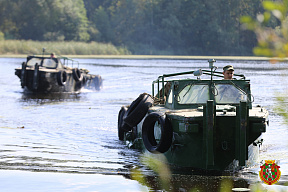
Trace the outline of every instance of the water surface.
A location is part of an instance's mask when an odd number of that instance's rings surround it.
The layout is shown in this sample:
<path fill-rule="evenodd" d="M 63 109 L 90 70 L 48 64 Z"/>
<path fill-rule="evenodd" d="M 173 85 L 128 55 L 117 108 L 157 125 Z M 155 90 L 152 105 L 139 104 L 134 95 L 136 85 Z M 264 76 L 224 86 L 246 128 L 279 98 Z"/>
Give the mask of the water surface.
<path fill-rule="evenodd" d="M 0 117 L 0 185 L 1 191 L 31 191 L 35 190 L 48 191 L 117 191 L 140 191 L 144 188 L 136 181 L 130 179 L 131 169 L 142 165 L 139 160 L 139 151 L 127 149 L 123 142 L 118 140 L 117 131 L 117 117 L 121 106 L 128 105 L 143 92 L 151 93 L 151 82 L 163 74 L 180 72 L 202 68 L 207 69 L 209 63 L 205 60 L 169 60 L 159 59 L 139 60 L 117 59 L 78 59 L 82 68 L 88 68 L 91 74 L 100 74 L 104 80 L 102 90 L 98 91 L 83 90 L 79 93 L 67 94 L 31 94 L 24 92 L 20 85 L 18 77 L 14 74 L 15 68 L 20 66 L 24 59 L 18 58 L 0 58 L 0 104 L 1 108 Z M 288 76 L 287 70 L 288 66 L 284 63 L 272 64 L 262 61 L 229 61 L 217 60 L 216 65 L 221 70 L 224 65 L 232 64 L 236 70 L 235 73 L 244 74 L 251 82 L 252 93 L 255 99 L 253 105 L 260 104 L 269 110 L 270 116 L 269 126 L 263 136 L 264 140 L 259 160 L 275 159 L 280 161 L 281 178 L 278 184 L 282 185 L 287 182 L 288 168 L 288 136 L 287 125 L 283 124 L 283 120 L 274 110 L 276 93 L 287 90 Z M 223 177 L 205 176 L 192 173 L 188 175 L 179 174 L 174 175 L 173 185 L 175 189 L 185 191 L 196 186 L 204 191 L 217 191 Z M 251 167 L 229 177 L 234 182 L 234 187 L 247 187 L 252 183 L 259 182 L 258 173 L 260 169 L 260 166 Z M 153 189 L 159 188 L 154 176 L 149 170 L 144 170 L 143 174 L 146 175 Z"/>

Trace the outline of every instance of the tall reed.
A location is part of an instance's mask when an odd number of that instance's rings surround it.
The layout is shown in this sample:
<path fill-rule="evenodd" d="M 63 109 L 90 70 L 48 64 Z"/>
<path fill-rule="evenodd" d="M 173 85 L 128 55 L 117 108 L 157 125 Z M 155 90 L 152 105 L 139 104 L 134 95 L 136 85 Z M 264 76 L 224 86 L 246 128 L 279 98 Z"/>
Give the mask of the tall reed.
<path fill-rule="evenodd" d="M 67 42 L 63 41 L 63 42 L 34 41 L 28 40 L 0 40 L 0 54 L 4 55 L 7 54 L 38 54 L 42 53 L 42 48 L 44 48 L 50 52 L 54 52 L 58 55 L 127 55 L 132 54 L 125 48 L 121 47 L 117 47 L 109 43 L 108 44 L 93 42 L 86 43 L 84 42 L 77 42 L 73 41 Z"/>

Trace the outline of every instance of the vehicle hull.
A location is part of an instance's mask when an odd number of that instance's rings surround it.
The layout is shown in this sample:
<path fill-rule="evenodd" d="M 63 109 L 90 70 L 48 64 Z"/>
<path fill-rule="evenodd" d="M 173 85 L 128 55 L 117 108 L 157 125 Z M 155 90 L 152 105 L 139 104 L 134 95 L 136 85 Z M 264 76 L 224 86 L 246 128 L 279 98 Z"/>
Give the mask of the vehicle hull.
<path fill-rule="evenodd" d="M 84 69 L 72 68 L 61 65 L 63 64 L 58 63 L 55 68 L 48 68 L 43 66 L 40 62 L 48 58 L 42 57 L 37 57 L 40 64 L 36 63 L 35 65 L 31 65 L 27 66 L 27 63 L 23 62 L 21 68 L 15 68 L 15 75 L 19 77 L 21 83 L 21 87 L 31 92 L 46 92 L 44 93 L 53 92 L 76 92 L 80 91 L 82 87 L 90 89 L 99 90 L 102 88 L 102 79 L 100 75 L 92 75 L 88 73 L 88 70 Z M 30 56 L 27 60 L 28 62 L 34 58 Z"/>
<path fill-rule="evenodd" d="M 197 109 L 173 110 L 168 110 L 162 106 L 155 106 L 150 108 L 145 118 L 139 124 L 124 135 L 124 140 L 129 147 L 138 149 L 144 152 L 148 150 L 143 141 L 143 124 L 146 118 L 149 114 L 156 113 L 162 114 L 171 124 L 173 132 L 173 137 L 168 150 L 163 153 L 170 165 L 175 168 L 188 168 L 196 170 L 225 171 L 225 170 L 232 171 L 238 170 L 246 166 L 251 166 L 257 163 L 260 148 L 263 140 L 261 134 L 266 131 L 266 127 L 268 116 L 268 112 L 263 108 L 257 107 L 247 110 L 247 118 L 245 122 L 240 119 L 239 108 L 234 111 L 226 112 L 214 110 L 213 124 L 209 128 L 207 121 L 207 109 L 203 108 Z M 157 127 L 160 125 L 154 125 L 154 138 L 157 137 Z M 152 151 L 156 158 L 158 154 Z M 244 122 L 245 126 L 241 126 Z M 243 154 L 240 153 L 242 150 Z"/>

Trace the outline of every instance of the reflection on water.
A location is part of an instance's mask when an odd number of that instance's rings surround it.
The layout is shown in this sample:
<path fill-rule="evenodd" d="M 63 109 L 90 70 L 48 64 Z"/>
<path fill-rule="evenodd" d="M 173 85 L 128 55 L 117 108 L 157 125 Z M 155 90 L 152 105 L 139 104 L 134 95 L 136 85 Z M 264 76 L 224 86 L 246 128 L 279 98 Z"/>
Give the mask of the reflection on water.
<path fill-rule="evenodd" d="M 76 101 L 81 99 L 81 94 L 79 93 L 57 93 L 35 93 L 23 92 L 20 102 L 24 102 L 41 104 L 48 103 L 62 102 L 69 101 Z"/>
<path fill-rule="evenodd" d="M 136 167 L 141 167 L 152 191 L 160 189 L 158 178 L 154 173 L 143 167 L 138 158 L 140 154 L 137 150 L 127 149 L 124 143 L 118 140 L 117 129 L 117 117 L 121 106 L 128 105 L 142 93 L 146 92 L 150 93 L 152 81 L 162 74 L 182 72 L 188 70 L 203 69 L 208 67 L 208 60 L 151 60 L 83 59 L 79 63 L 88 63 L 81 67 L 89 69 L 91 74 L 100 74 L 104 79 L 105 83 L 102 90 L 98 91 L 84 90 L 78 93 L 31 94 L 22 90 L 19 80 L 14 74 L 14 69 L 22 64 L 23 59 L 0 59 L 0 103 L 1 107 L 0 114 L 0 167 L 1 171 L 0 178 L 0 189 L 5 188 L 9 191 L 15 191 L 22 188 L 16 185 L 8 186 L 14 178 L 19 178 L 18 175 L 24 175 L 19 183 L 27 189 L 38 189 L 39 185 L 47 191 L 66 191 L 82 188 L 77 191 L 86 191 L 85 186 L 91 186 L 88 191 L 116 191 L 112 186 L 118 186 L 117 191 L 140 191 L 141 187 L 130 177 L 131 170 Z M 270 125 L 263 136 L 264 142 L 260 156 L 260 160 L 273 159 L 279 160 L 282 174 L 279 182 L 282 186 L 287 180 L 288 170 L 288 137 L 287 126 L 283 124 L 282 118 L 274 112 L 275 99 L 275 92 L 287 89 L 287 83 L 278 82 L 288 82 L 286 70 L 288 65 L 281 63 L 274 65 L 261 61 L 220 61 L 216 63 L 219 69 L 229 63 L 233 65 L 237 73 L 244 74 L 251 82 L 251 87 L 255 105 L 260 104 L 269 110 L 270 116 Z M 175 191 L 188 191 L 195 187 L 201 191 L 217 191 L 223 180 L 228 178 L 232 183 L 233 187 L 248 187 L 251 183 L 260 182 L 258 175 L 260 167 L 256 166 L 228 176 L 214 176 L 197 173 L 173 173 L 172 178 L 172 185 Z M 95 179 L 105 181 L 103 185 L 87 182 Z M 70 182 L 64 183 L 62 178 L 68 178 L 77 184 L 71 186 Z M 47 177 L 42 173 L 47 173 L 50 177 L 50 182 L 46 183 Z M 78 182 L 83 180 L 87 181 L 86 185 Z M 53 178 L 52 174 L 56 174 Z"/>
<path fill-rule="evenodd" d="M 211 176 L 193 175 L 173 175 L 173 176 L 170 182 L 169 187 L 170 191 L 176 191 L 187 192 L 191 191 L 208 192 L 218 192 L 225 187 L 223 184 L 228 185 L 228 189 L 230 189 L 229 191 L 233 188 L 247 188 L 251 185 L 245 179 L 234 177 Z M 159 178 L 154 176 L 145 176 L 146 182 L 147 182 L 149 187 L 154 191 L 159 191 L 163 189 L 160 184 L 159 182 Z"/>

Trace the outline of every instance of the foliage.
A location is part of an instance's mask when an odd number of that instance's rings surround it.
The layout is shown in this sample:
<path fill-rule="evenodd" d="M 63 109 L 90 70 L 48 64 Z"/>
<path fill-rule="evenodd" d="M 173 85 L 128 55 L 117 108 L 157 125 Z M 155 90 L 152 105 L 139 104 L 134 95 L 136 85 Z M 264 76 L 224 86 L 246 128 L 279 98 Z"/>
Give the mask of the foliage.
<path fill-rule="evenodd" d="M 87 31 L 88 25 L 88 21 L 86 15 L 86 10 L 84 6 L 83 0 L 64 0 L 66 1 L 58 0 L 16 0 L 6 1 L 2 0 L 0 3 L 0 29 L 5 35 L 6 39 L 14 39 L 37 40 L 43 41 L 44 40 L 66 40 L 70 41 L 73 40 L 86 41 L 90 38 Z"/>
<path fill-rule="evenodd" d="M 288 56 L 288 14 L 287 16 L 288 10 L 288 0 L 284 0 L 282 1 L 263 1 L 262 5 L 265 11 L 263 14 L 258 14 L 256 20 L 249 16 L 244 16 L 240 19 L 243 22 L 246 29 L 254 31 L 257 37 L 258 44 L 253 51 L 255 55 L 263 56 L 274 57 L 282 59 Z"/>
<path fill-rule="evenodd" d="M 286 105 L 287 107 L 288 101 L 287 96 L 287 92 L 285 93 L 281 93 L 283 94 L 278 93 L 277 97 L 276 95 L 276 100 L 277 102 L 275 107 L 274 107 L 276 112 L 280 115 L 284 117 L 284 120 L 287 125 L 288 123 L 288 111 Z"/>
<path fill-rule="evenodd" d="M 265 11 L 263 14 L 258 14 L 255 20 L 249 16 L 245 16 L 241 18 L 242 23 L 243 22 L 246 29 L 254 31 L 257 37 L 258 42 L 257 46 L 253 50 L 255 55 L 260 55 L 264 56 L 271 57 L 271 62 L 274 63 L 278 61 L 279 59 L 282 60 L 286 59 L 288 56 L 288 0 L 281 1 L 263 1 L 262 5 Z M 285 122 L 288 123 L 288 112 L 286 108 L 288 101 L 287 94 L 285 93 L 283 94 L 279 94 L 276 96 L 277 102 L 275 109 L 278 114 L 284 117 Z"/>
<path fill-rule="evenodd" d="M 258 42 L 257 46 L 253 50 L 254 54 L 264 56 L 271 57 L 271 62 L 274 63 L 279 61 L 284 60 L 288 57 L 288 0 L 284 0 L 280 1 L 263 1 L 262 5 L 265 11 L 263 14 L 258 14 L 255 20 L 250 16 L 244 16 L 240 19 L 244 24 L 244 28 L 252 31 L 256 34 Z M 287 106 L 288 102 L 287 93 L 287 89 L 286 92 L 281 93 L 277 93 L 275 110 L 279 115 L 283 116 L 286 124 L 288 124 L 288 115 Z M 264 191 L 258 186 L 256 186 L 257 191 Z"/>
<path fill-rule="evenodd" d="M 16 39 L 42 41 L 83 41 L 87 42 L 94 41 L 105 43 L 112 43 L 113 45 L 126 47 L 134 54 L 194 55 L 251 55 L 252 48 L 256 42 L 255 36 L 250 32 L 241 30 L 241 26 L 239 20 L 240 17 L 247 14 L 254 16 L 263 9 L 260 6 L 260 0 L 241 0 L 237 1 L 229 0 L 200 1 L 196 0 L 98 0 L 13 0 L 8 1 L 0 0 L 0 29 L 4 34 L 6 39 Z"/>
<path fill-rule="evenodd" d="M 141 158 L 142 163 L 152 170 L 156 173 L 158 174 L 161 186 L 160 188 L 164 189 L 167 191 L 169 191 L 170 185 L 171 173 L 168 165 L 167 164 L 165 157 L 161 154 L 158 155 L 159 159 L 157 159 L 154 157 L 148 154 L 144 154 Z M 132 179 L 136 180 L 141 184 L 144 186 L 146 186 L 150 187 L 149 184 L 148 180 L 147 182 L 144 176 L 139 169 L 133 169 L 132 172 Z"/>
<path fill-rule="evenodd" d="M 173 183 L 173 176 L 166 159 L 164 155 L 162 154 L 153 155 L 149 153 L 144 153 L 140 158 L 142 164 L 146 166 L 156 174 L 156 180 L 157 184 L 154 184 L 155 180 L 151 181 L 141 170 L 140 168 L 133 168 L 131 171 L 131 178 L 138 181 L 141 185 L 142 191 L 178 191 L 178 185 L 174 186 Z M 226 192 L 231 192 L 234 187 L 233 179 L 232 179 L 223 175 L 219 182 L 219 186 L 214 184 L 211 189 L 209 186 L 204 187 L 200 185 L 196 186 L 192 186 L 192 188 L 183 188 L 180 191 L 199 192 L 205 191 L 213 189 L 213 191 Z M 249 184 L 249 188 L 251 192 L 281 192 L 285 190 L 278 190 L 268 189 L 259 182 Z"/>
<path fill-rule="evenodd" d="M 0 30 L 0 41 L 3 40 L 4 40 L 4 32 L 3 34 Z"/>
<path fill-rule="evenodd" d="M 111 44 L 106 44 L 94 42 L 89 43 L 72 41 L 68 42 L 59 42 L 47 41 L 41 42 L 28 40 L 30 41 L 21 40 L 23 41 L 15 40 L 5 40 L 0 42 L 0 54 L 40 54 L 43 47 L 50 51 L 52 51 L 59 55 L 126 55 L 131 53 L 128 50 L 122 47 L 116 47 Z"/>

